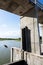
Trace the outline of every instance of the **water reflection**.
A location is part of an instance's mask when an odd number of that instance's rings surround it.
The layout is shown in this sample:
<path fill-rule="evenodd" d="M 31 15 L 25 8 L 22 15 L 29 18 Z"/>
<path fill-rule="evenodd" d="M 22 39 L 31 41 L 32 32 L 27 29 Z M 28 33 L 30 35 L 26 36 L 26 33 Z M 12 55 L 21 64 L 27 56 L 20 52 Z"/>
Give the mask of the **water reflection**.
<path fill-rule="evenodd" d="M 20 47 L 21 49 L 21 42 L 19 41 L 9 40 L 5 40 L 7 41 L 0 41 L 0 65 L 10 62 L 10 51 L 11 47 L 18 47 L 19 48 Z"/>

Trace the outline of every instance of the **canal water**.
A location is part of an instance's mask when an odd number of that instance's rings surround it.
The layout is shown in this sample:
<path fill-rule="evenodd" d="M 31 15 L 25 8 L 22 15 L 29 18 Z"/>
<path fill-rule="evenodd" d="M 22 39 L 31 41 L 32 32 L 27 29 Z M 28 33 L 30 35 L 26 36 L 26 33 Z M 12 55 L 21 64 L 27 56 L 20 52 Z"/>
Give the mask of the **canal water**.
<path fill-rule="evenodd" d="M 11 47 L 17 47 L 17 48 L 21 48 L 21 41 L 15 41 L 15 40 L 4 40 L 4 41 L 0 41 L 0 65 L 6 64 L 4 64 L 10 62 L 10 51 L 11 51 Z M 7 45 L 5 46 L 5 45 Z M 7 46 L 7 47 L 6 46 Z"/>

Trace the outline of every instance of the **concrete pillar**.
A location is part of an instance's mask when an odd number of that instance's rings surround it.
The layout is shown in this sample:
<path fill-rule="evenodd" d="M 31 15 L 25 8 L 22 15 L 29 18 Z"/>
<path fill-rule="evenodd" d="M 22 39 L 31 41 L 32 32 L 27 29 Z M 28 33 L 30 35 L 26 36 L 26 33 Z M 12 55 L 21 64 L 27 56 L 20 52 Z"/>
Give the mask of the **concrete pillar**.
<path fill-rule="evenodd" d="M 43 43 L 43 23 L 41 26 L 42 38 L 42 45 Z"/>
<path fill-rule="evenodd" d="M 22 29 L 26 27 L 27 26 L 30 31 L 31 29 L 31 47 L 32 53 L 40 54 L 40 48 L 39 37 L 39 33 L 38 20 L 37 13 L 35 9 L 35 8 L 29 11 L 29 12 L 24 15 L 25 16 L 21 18 L 21 32 L 22 34 Z M 25 44 L 25 43 L 24 42 L 24 44 Z M 28 45 L 29 45 L 29 44 L 28 43 Z"/>

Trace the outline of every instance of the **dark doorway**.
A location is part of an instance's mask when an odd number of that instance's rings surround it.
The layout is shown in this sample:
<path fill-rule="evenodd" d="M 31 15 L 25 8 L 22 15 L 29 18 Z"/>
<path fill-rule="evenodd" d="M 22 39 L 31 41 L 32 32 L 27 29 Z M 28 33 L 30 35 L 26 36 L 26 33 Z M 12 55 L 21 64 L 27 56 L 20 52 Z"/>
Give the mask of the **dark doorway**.
<path fill-rule="evenodd" d="M 30 37 L 31 31 L 27 28 L 29 27 L 26 27 L 22 29 L 22 47 L 24 51 L 32 52 L 31 51 L 31 35 Z"/>

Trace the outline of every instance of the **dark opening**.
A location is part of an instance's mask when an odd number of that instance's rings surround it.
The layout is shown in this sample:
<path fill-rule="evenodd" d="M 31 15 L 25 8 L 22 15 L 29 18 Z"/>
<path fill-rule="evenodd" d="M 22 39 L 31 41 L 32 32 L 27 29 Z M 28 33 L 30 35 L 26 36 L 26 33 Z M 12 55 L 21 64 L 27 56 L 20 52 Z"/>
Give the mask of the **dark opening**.
<path fill-rule="evenodd" d="M 24 51 L 32 52 L 31 51 L 31 35 L 30 37 L 31 31 L 26 27 L 22 29 L 22 47 Z"/>

